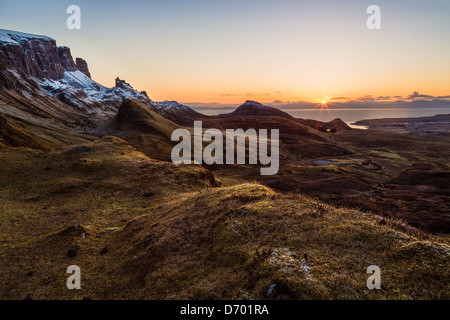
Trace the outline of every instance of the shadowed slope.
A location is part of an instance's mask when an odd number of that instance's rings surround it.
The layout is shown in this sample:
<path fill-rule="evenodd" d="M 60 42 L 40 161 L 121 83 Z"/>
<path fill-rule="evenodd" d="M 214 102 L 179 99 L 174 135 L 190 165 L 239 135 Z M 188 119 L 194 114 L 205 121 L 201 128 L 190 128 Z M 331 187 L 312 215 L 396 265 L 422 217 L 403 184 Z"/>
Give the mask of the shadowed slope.
<path fill-rule="evenodd" d="M 178 128 L 176 124 L 158 114 L 149 106 L 143 103 L 130 99 L 125 99 L 114 117 L 106 122 L 102 130 L 105 133 L 115 135 L 124 138 L 141 151 L 152 158 L 164 160 L 169 160 L 172 147 L 171 136 L 172 132 Z"/>

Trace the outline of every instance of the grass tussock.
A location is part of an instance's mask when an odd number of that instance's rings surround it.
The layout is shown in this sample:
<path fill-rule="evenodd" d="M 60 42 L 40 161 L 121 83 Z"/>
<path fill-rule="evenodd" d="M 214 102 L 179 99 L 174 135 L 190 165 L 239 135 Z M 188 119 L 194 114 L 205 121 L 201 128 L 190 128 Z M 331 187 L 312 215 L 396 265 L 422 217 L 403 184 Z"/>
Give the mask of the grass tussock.
<path fill-rule="evenodd" d="M 1 299 L 21 299 L 31 292 L 36 299 L 373 299 L 448 299 L 450 250 L 448 246 L 433 242 L 401 221 L 346 207 L 327 205 L 302 195 L 281 194 L 261 184 L 246 183 L 221 187 L 210 172 L 199 166 L 179 166 L 150 159 L 119 138 L 106 137 L 97 141 L 44 154 L 30 150 L 2 149 L 0 155 L 4 168 L 0 173 L 0 210 L 1 214 L 0 267 L 2 272 Z M 66 267 L 74 264 L 80 266 L 82 274 L 82 290 L 66 290 Z M 373 291 L 366 288 L 367 268 L 371 265 L 379 265 L 382 271 L 382 289 Z"/>

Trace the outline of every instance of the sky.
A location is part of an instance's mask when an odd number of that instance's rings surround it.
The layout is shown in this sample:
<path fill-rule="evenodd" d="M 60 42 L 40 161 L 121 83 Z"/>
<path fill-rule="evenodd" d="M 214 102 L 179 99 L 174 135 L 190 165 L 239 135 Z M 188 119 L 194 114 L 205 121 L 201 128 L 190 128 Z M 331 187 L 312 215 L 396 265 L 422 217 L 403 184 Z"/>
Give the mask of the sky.
<path fill-rule="evenodd" d="M 111 1 L 58 0 L 50 1 L 0 0 L 0 28 L 50 36 L 60 45 L 70 46 L 73 57 L 82 57 L 87 61 L 94 80 L 106 86 L 112 87 L 117 76 L 133 85 L 138 90 L 145 90 L 154 101 L 173 100 L 188 104 L 214 106 L 240 104 L 246 100 L 254 100 L 267 104 L 287 105 L 304 102 L 319 103 L 324 100 L 332 102 L 375 100 L 391 101 L 429 97 L 445 97 L 450 95 L 450 0 L 308 0 L 217 0 Z M 368 5 L 377 4 L 381 9 L 381 30 L 369 30 L 366 25 Z M 73 3 L 81 8 L 81 30 L 68 30 L 66 8 Z"/>

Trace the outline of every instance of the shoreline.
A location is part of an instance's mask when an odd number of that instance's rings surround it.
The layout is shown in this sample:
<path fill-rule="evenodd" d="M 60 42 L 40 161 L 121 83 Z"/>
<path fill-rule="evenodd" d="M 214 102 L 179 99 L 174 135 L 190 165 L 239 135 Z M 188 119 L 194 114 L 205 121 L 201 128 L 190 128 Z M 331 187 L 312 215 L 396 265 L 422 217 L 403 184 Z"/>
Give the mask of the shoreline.
<path fill-rule="evenodd" d="M 414 117 L 406 118 L 389 118 L 369 119 L 361 120 L 351 123 L 351 127 L 367 127 L 367 129 L 377 129 L 393 131 L 399 133 L 428 134 L 446 134 L 450 133 L 450 114 L 439 114 L 439 115 L 419 117 L 413 118 Z"/>

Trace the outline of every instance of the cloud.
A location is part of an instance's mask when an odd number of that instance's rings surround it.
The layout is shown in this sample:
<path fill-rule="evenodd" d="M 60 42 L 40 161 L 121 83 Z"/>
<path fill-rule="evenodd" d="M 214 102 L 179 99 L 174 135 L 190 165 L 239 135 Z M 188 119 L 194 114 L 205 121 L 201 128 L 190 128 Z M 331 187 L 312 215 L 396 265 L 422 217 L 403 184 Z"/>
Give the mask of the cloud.
<path fill-rule="evenodd" d="M 372 102 L 377 100 L 371 95 L 367 95 L 365 96 L 354 99 L 355 101 L 364 102 Z"/>
<path fill-rule="evenodd" d="M 418 99 L 409 99 L 399 96 L 380 96 L 374 97 L 370 95 L 366 95 L 358 98 L 347 100 L 342 97 L 337 97 L 338 99 L 331 98 L 329 105 L 330 109 L 336 109 L 359 108 L 365 109 L 378 108 L 426 108 L 430 107 L 443 108 L 450 108 L 450 96 L 432 97 L 435 99 L 416 98 Z M 275 100 L 270 105 L 285 111 L 287 112 L 302 109 L 311 109 L 318 105 L 316 103 L 301 101 L 285 101 Z M 417 93 L 416 96 L 420 97 L 424 96 L 428 97 L 428 95 L 422 95 Z"/>
<path fill-rule="evenodd" d="M 418 98 L 427 98 L 429 99 L 436 98 L 430 95 L 420 94 L 419 92 L 415 91 L 414 90 L 413 94 L 412 94 L 407 97 L 409 99 L 413 99 L 411 100 Z"/>
<path fill-rule="evenodd" d="M 377 99 L 375 100 L 391 100 L 391 96 L 379 96 L 375 98 Z"/>
<path fill-rule="evenodd" d="M 329 100 L 348 100 L 351 98 L 345 97 L 333 97 Z"/>
<path fill-rule="evenodd" d="M 424 99 L 435 100 L 446 100 L 450 99 L 450 95 L 439 96 L 435 96 L 426 94 L 422 94 L 416 91 L 414 91 L 413 94 L 412 94 L 405 98 L 407 100 Z"/>
<path fill-rule="evenodd" d="M 348 97 L 340 96 L 330 98 L 329 109 L 368 108 L 428 108 L 432 107 L 439 108 L 450 108 L 450 95 L 434 96 L 426 94 L 422 94 L 416 91 L 405 97 L 399 95 L 389 96 L 377 96 L 367 95 L 352 99 Z M 259 100 L 258 96 L 265 96 L 269 94 L 265 93 L 248 93 L 247 96 L 256 96 L 255 100 L 267 105 L 275 107 L 286 112 L 298 110 L 312 109 L 317 106 L 318 102 L 300 101 L 287 101 L 276 99 L 269 102 Z M 205 103 L 193 102 L 187 102 L 183 104 L 191 107 L 199 112 L 210 115 L 227 113 L 235 110 L 241 104 L 226 104 L 218 102 Z M 239 94 L 228 94 L 233 96 Z"/>

